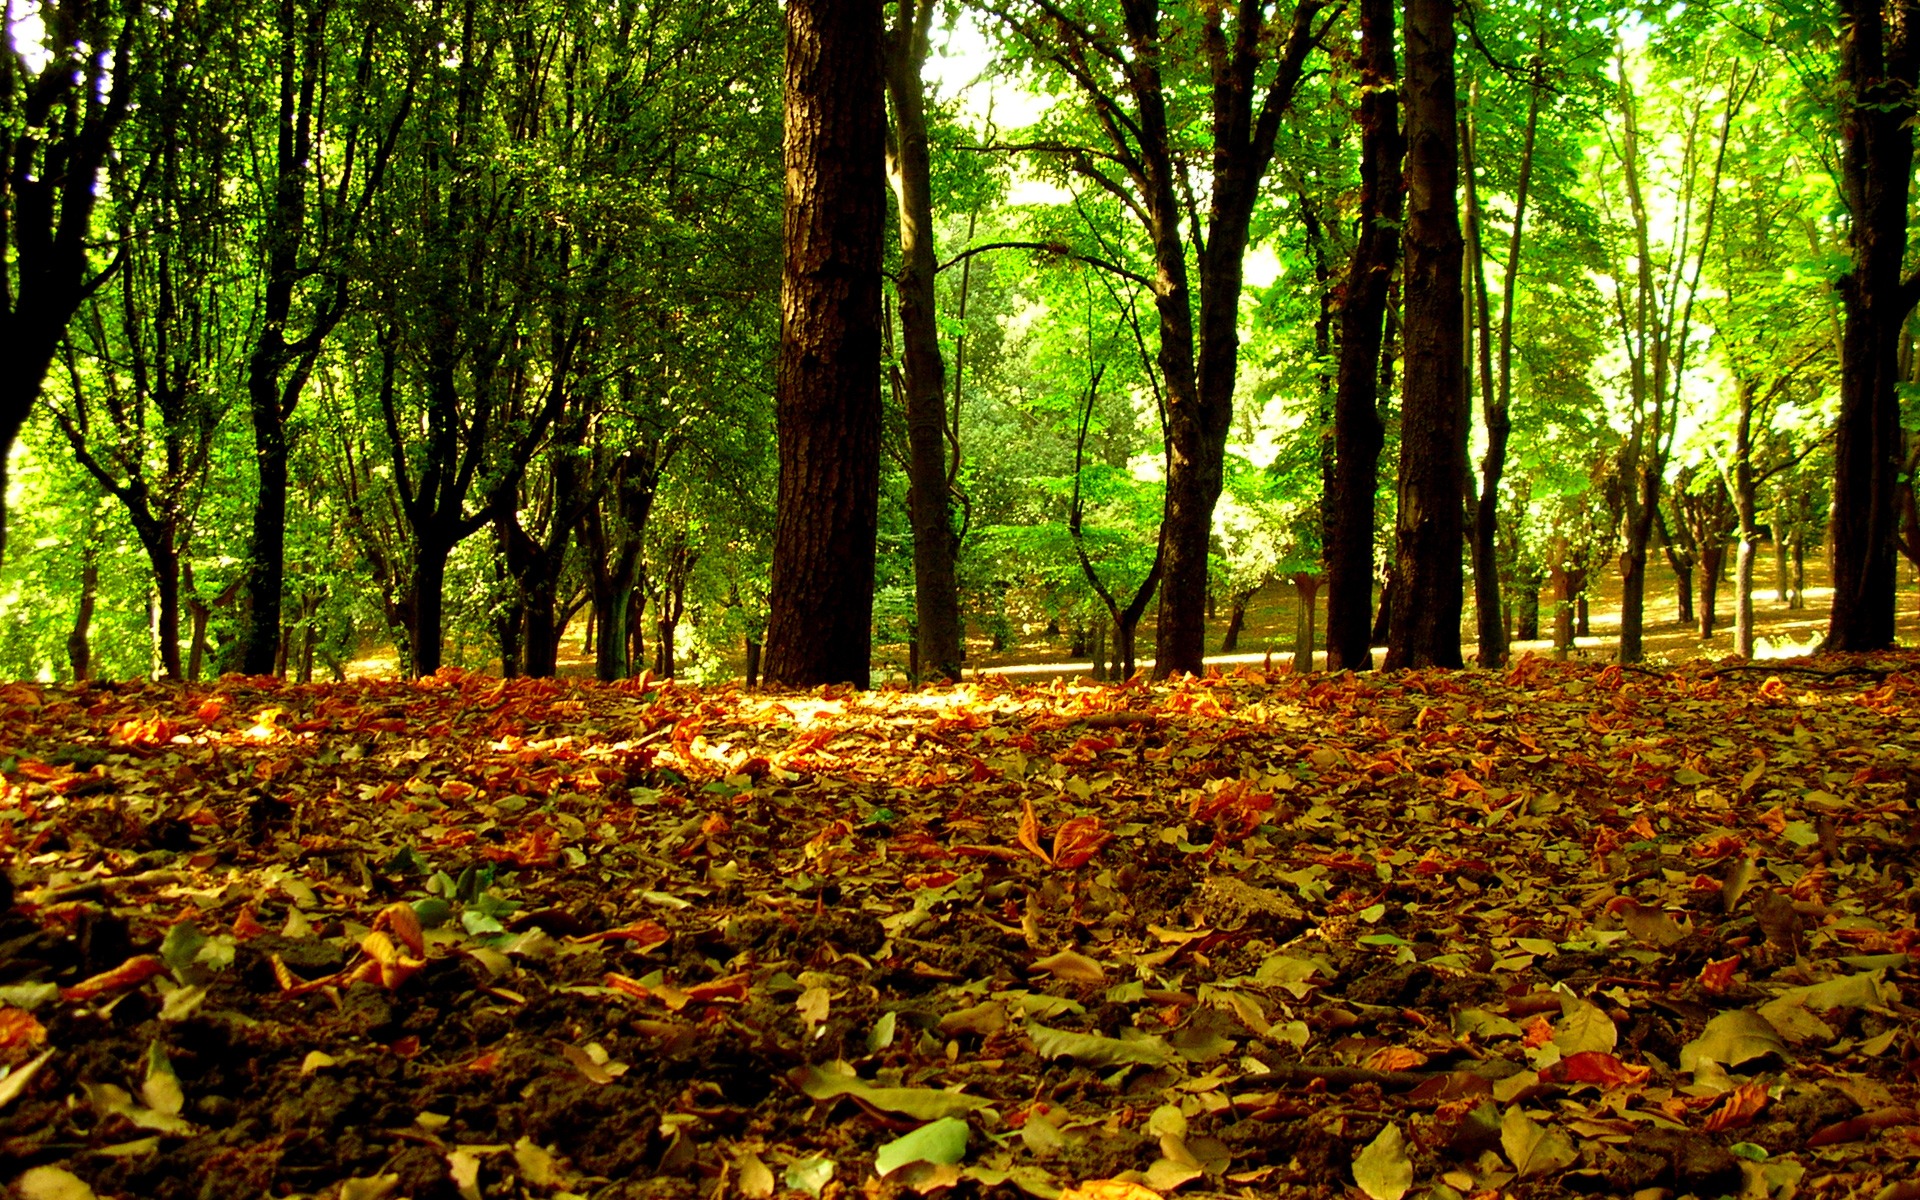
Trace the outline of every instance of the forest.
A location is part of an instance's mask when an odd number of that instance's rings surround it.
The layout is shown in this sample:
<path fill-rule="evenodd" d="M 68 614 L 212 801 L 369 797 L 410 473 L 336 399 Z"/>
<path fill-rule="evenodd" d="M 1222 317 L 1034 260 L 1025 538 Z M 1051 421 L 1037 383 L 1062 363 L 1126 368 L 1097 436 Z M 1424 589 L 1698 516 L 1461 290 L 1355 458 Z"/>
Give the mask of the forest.
<path fill-rule="evenodd" d="M 768 663 L 787 682 L 957 677 L 971 646 L 998 649 L 1043 626 L 1115 676 L 1197 670 L 1258 589 L 1290 590 L 1331 666 L 1458 664 L 1463 641 L 1494 666 L 1517 637 L 1569 642 L 1581 601 L 1618 580 L 1621 662 L 1641 658 L 1649 560 L 1671 568 L 1680 617 L 1752 654 L 1755 589 L 1800 602 L 1807 557 L 1833 556 L 1835 648 L 1890 645 L 1896 555 L 1920 556 L 1903 404 L 1914 372 L 1905 258 L 1912 48 L 1903 8 L 1444 6 L 1399 17 L 1392 4 L 927 3 L 893 5 L 860 35 L 868 68 L 822 67 L 831 92 L 865 94 L 858 205 L 877 287 L 861 357 L 866 528 L 831 566 L 858 594 L 834 602 L 857 625 L 831 669 Z M 782 332 L 782 10 L 769 2 L 250 0 L 169 7 L 52 1 L 9 9 L 6 97 L 6 525 L 0 591 L 0 673 L 19 678 L 339 677 L 369 656 L 416 676 L 451 664 L 515 675 L 756 677 L 781 570 L 775 387 Z"/>
<path fill-rule="evenodd" d="M 1920 0 L 1609 7 L 1485 0 L 7 0 L 0 82 L 0 348 L 0 1187 L 11 1200 L 1167 1200 L 1920 1199 L 1920 653 L 1895 645 L 1903 563 L 1920 566 L 1910 210 Z"/>

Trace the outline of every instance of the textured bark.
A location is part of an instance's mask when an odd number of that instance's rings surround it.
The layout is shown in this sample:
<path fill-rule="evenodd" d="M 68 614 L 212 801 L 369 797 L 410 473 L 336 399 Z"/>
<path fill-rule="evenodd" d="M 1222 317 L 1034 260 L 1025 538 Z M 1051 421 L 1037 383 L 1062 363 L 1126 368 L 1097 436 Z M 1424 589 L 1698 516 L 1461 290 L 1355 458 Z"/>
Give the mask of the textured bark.
<path fill-rule="evenodd" d="M 887 84 L 893 119 L 888 171 L 897 203 L 901 262 L 896 284 L 899 301 L 914 556 L 917 675 L 957 682 L 961 678 L 962 638 L 945 442 L 947 424 L 944 371 L 935 307 L 935 255 L 928 132 L 921 74 L 927 54 L 934 0 L 900 0 L 896 25 L 888 41 Z"/>
<path fill-rule="evenodd" d="M 1916 282 L 1900 275 L 1908 238 L 1908 195 L 1913 163 L 1914 88 L 1920 73 L 1920 4 L 1912 0 L 1841 0 L 1842 184 L 1851 217 L 1852 270 L 1840 283 L 1844 320 L 1841 344 L 1841 402 L 1835 437 L 1835 472 L 1830 536 L 1834 591 L 1826 649 L 1864 652 L 1893 644 L 1896 580 L 1894 491 L 1902 453 L 1899 419 L 1899 332 L 1916 299 Z"/>
<path fill-rule="evenodd" d="M 769 680 L 795 686 L 869 681 L 880 435 L 881 259 L 885 197 L 881 3 L 877 0 L 791 0 L 787 7 L 784 267 L 781 341 L 776 382 L 779 476 L 765 668 Z"/>
<path fill-rule="evenodd" d="M 1399 590 L 1384 668 L 1462 667 L 1460 624 L 1463 605 L 1464 492 L 1465 452 L 1462 245 L 1457 202 L 1458 167 L 1454 0 L 1406 0 L 1407 215 L 1405 241 L 1404 389 L 1396 555 Z"/>
<path fill-rule="evenodd" d="M 1359 231 L 1348 272 L 1341 312 L 1334 418 L 1335 453 L 1326 524 L 1327 643 L 1330 669 L 1370 669 L 1375 500 L 1384 429 L 1378 410 L 1383 327 L 1393 273 L 1400 252 L 1401 165 L 1404 143 L 1400 129 L 1393 0 L 1361 0 L 1362 97 L 1359 112 L 1362 151 Z"/>

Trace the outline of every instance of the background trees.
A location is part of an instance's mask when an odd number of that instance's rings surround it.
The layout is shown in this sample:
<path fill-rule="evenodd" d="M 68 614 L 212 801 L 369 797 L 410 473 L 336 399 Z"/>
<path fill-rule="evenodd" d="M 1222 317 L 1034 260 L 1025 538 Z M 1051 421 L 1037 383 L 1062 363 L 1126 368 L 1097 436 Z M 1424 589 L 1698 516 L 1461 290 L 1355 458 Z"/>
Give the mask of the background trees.
<path fill-rule="evenodd" d="M 1891 636 L 1893 553 L 1910 450 L 1897 402 L 1912 375 L 1904 254 L 1911 14 L 1901 5 L 1717 19 L 1685 12 L 1627 27 L 1569 3 L 1548 10 L 1392 4 L 1005 0 L 864 8 L 861 132 L 821 160 L 862 199 L 781 227 L 785 190 L 815 177 L 783 168 L 782 13 L 764 0 L 454 0 L 398 11 L 377 0 L 251 0 L 171 11 L 49 4 L 16 26 L 5 58 L 8 346 L 32 350 L 6 378 L 15 536 L 0 577 L 6 673 L 333 671 L 388 653 L 411 673 L 454 663 L 522 673 L 759 673 L 787 681 L 954 676 L 970 657 L 1041 636 L 1104 674 L 1128 672 L 1148 636 L 1158 671 L 1197 670 L 1272 596 L 1309 619 L 1264 641 L 1311 669 L 1325 602 L 1328 662 L 1364 668 L 1383 637 L 1395 663 L 1500 662 L 1508 639 L 1578 630 L 1590 596 L 1624 563 L 1621 657 L 1655 624 L 1712 613 L 1716 560 L 1734 578 L 1733 648 L 1753 650 L 1753 608 L 1799 601 L 1792 564 L 1819 550 L 1835 496 L 1835 645 L 1872 646 Z M 819 300 L 777 301 L 783 253 L 823 292 L 859 302 L 830 338 Z M 1650 549 L 1705 588 L 1696 598 L 1641 596 Z M 1770 541 L 1787 583 L 1755 589 L 1755 560 Z M 832 455 L 797 439 L 851 415 Z M 864 208 L 890 170 L 896 205 Z"/>

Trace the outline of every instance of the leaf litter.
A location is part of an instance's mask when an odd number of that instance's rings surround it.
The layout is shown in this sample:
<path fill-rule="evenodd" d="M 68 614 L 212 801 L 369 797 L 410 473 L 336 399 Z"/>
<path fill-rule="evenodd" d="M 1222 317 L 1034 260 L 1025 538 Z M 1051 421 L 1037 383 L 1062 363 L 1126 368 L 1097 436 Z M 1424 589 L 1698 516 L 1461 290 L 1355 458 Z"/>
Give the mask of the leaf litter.
<path fill-rule="evenodd" d="M 14 893 L 0 920 L 0 1162 L 16 1195 L 61 1197 L 972 1196 L 1139 1200 L 1160 1196 L 1544 1197 L 1580 1194 L 1915 1197 L 1920 1158 L 1917 1024 L 1920 656 L 1893 655 L 1756 669 L 1623 670 L 1526 658 L 1508 672 L 1312 676 L 1252 669 L 1164 686 L 976 683 L 944 690 L 786 693 L 440 675 L 410 683 L 0 686 L 0 842 Z"/>

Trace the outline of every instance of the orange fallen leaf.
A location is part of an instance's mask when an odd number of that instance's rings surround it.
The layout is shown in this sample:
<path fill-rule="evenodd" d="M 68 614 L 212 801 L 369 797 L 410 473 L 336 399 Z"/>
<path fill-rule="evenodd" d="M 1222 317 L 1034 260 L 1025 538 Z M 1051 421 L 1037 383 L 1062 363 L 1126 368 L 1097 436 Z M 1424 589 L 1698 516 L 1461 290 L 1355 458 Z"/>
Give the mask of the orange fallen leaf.
<path fill-rule="evenodd" d="M 1698 978 L 1704 990 L 1715 995 L 1723 994 L 1731 985 L 1734 973 L 1741 961 L 1741 956 L 1736 954 L 1728 958 L 1709 962 L 1700 972 Z"/>
<path fill-rule="evenodd" d="M 1770 1099 L 1766 1085 L 1759 1082 L 1750 1082 L 1741 1085 L 1725 1097 L 1724 1102 L 1708 1116 L 1703 1126 L 1706 1132 L 1718 1132 L 1747 1125 L 1766 1107 Z"/>
<path fill-rule="evenodd" d="M 1102 828 L 1098 819 L 1089 815 L 1069 819 L 1056 830 L 1053 841 L 1052 862 L 1058 869 L 1069 870 L 1079 867 L 1090 861 L 1099 850 L 1112 840 L 1113 835 Z"/>
<path fill-rule="evenodd" d="M 134 987 L 158 975 L 165 973 L 167 969 L 162 959 L 154 955 L 140 955 L 130 958 L 118 967 L 94 976 L 75 985 L 61 989 L 61 998 L 71 1001 L 86 1001 L 106 993 Z"/>
<path fill-rule="evenodd" d="M 1050 864 L 1052 860 L 1042 847 L 1039 840 L 1039 825 L 1030 798 L 1022 797 L 1023 811 L 1018 830 L 1017 837 L 1018 843 L 1036 857 Z"/>

